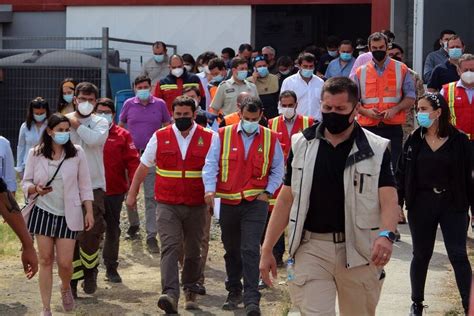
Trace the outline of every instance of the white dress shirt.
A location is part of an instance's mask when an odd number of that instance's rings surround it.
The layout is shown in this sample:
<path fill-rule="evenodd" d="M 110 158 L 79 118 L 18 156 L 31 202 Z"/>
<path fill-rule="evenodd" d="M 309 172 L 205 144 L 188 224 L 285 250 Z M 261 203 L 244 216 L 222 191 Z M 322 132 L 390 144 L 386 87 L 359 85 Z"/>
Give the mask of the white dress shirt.
<path fill-rule="evenodd" d="M 317 76 L 315 74 L 308 83 L 302 78 L 299 72 L 291 76 L 290 76 L 283 81 L 282 86 L 280 91 L 292 90 L 296 93 L 298 105 L 296 111 L 297 114 L 313 117 L 315 120 L 322 121 L 320 106 L 320 99 L 322 88 L 324 81 Z"/>

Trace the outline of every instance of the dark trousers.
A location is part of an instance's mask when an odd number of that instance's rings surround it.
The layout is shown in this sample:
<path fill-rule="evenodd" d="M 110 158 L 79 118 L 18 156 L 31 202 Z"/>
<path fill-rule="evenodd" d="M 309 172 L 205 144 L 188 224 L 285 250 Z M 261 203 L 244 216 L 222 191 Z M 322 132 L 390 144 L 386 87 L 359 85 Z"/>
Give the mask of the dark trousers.
<path fill-rule="evenodd" d="M 412 291 L 412 301 L 417 302 L 423 302 L 424 298 L 424 290 L 428 267 L 433 251 L 438 224 L 440 225 L 449 259 L 453 268 L 457 285 L 461 296 L 464 309 L 468 310 L 470 290 L 472 277 L 472 270 L 468 258 L 466 248 L 468 217 L 467 212 L 454 212 L 449 209 L 449 192 L 440 194 L 436 194 L 431 191 L 419 191 L 415 202 L 412 208 L 408 210 L 408 221 L 412 237 L 413 245 L 413 257 L 410 269 L 410 275 Z"/>
<path fill-rule="evenodd" d="M 277 263 L 280 259 L 282 260 L 285 250 L 285 233 L 283 232 L 274 246 L 272 251 L 274 256 L 277 261 Z M 272 212 L 270 212 L 268 217 L 267 218 L 263 235 L 262 233 L 261 244 L 263 245 L 264 240 L 266 232 L 271 216 Z"/>
<path fill-rule="evenodd" d="M 201 244 L 206 215 L 208 209 L 206 205 L 198 206 L 172 205 L 157 202 L 157 224 L 161 247 L 161 263 L 160 261 L 162 293 L 171 296 L 178 301 L 180 292 L 179 285 L 178 259 L 184 244 L 184 260 L 182 274 L 182 281 L 184 291 L 196 284 L 201 276 Z"/>
<path fill-rule="evenodd" d="M 382 125 L 384 126 L 363 127 L 377 135 L 390 140 L 390 147 L 392 167 L 395 168 L 397 162 L 402 150 L 403 136 L 403 132 L 402 125 Z"/>
<path fill-rule="evenodd" d="M 124 198 L 124 194 L 115 195 L 105 196 L 104 202 L 105 210 L 104 218 L 106 223 L 106 231 L 104 244 L 103 249 L 103 255 L 104 263 L 107 268 L 111 268 L 116 269 L 118 266 L 118 259 L 120 236 L 121 232 L 120 227 L 120 215 Z"/>
<path fill-rule="evenodd" d="M 243 297 L 244 305 L 253 304 L 259 304 L 260 300 L 260 294 L 258 290 L 259 274 L 260 246 L 260 241 L 265 227 L 268 211 L 268 202 L 257 200 L 250 201 L 243 200 L 239 205 L 221 205 L 220 220 L 220 224 L 222 232 L 221 237 L 224 246 L 225 252 L 224 256 L 227 276 L 226 287 L 227 291 L 242 290 L 242 284 L 241 280 L 243 276 L 243 287 L 244 293 Z"/>

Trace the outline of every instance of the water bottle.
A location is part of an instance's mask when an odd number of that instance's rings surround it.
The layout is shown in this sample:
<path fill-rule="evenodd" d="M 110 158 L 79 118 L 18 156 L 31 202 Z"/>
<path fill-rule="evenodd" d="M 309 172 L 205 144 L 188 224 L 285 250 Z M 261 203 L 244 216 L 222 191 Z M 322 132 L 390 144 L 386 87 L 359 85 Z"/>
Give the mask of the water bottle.
<path fill-rule="evenodd" d="M 293 281 L 295 278 L 294 259 L 293 258 L 289 258 L 287 261 L 287 280 L 289 281 Z"/>

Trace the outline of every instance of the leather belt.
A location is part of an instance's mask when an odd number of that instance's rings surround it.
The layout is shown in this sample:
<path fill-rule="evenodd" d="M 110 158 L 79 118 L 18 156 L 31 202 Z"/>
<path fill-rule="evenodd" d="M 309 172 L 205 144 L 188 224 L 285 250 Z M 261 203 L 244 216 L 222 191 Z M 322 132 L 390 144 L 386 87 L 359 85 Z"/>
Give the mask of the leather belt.
<path fill-rule="evenodd" d="M 311 239 L 326 241 L 330 241 L 337 244 L 337 243 L 341 243 L 345 242 L 345 233 L 341 232 L 323 233 L 315 233 L 308 231 L 304 230 L 304 239 L 308 240 Z"/>

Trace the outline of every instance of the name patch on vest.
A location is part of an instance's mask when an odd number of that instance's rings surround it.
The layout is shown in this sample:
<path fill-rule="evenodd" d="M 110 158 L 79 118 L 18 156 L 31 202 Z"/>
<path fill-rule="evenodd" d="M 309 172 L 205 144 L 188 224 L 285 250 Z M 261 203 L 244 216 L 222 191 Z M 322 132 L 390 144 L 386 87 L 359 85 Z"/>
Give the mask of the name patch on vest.
<path fill-rule="evenodd" d="M 226 93 L 230 93 L 235 92 L 235 89 L 234 88 L 230 88 L 225 90 Z"/>

